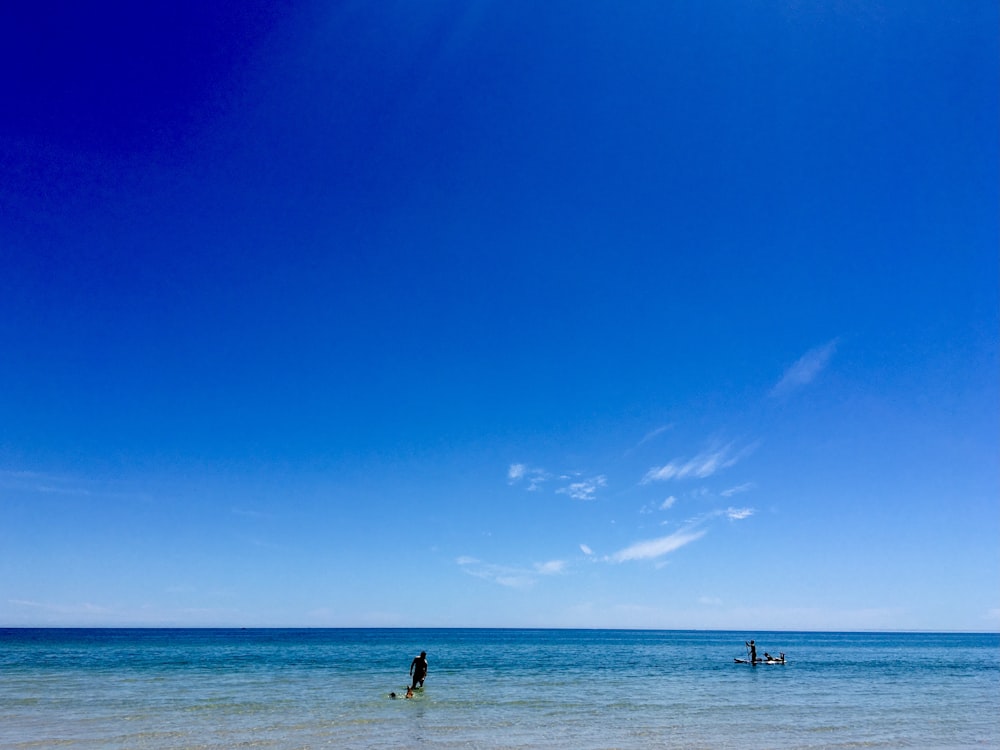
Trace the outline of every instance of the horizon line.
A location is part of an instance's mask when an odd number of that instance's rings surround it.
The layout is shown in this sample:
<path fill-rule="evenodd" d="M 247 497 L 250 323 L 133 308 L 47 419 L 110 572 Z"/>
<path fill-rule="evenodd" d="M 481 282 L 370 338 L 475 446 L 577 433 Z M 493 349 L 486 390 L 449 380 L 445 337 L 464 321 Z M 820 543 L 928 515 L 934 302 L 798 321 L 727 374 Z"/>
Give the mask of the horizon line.
<path fill-rule="evenodd" d="M 121 625 L 98 626 L 90 625 L 0 625 L 0 632 L 12 630 L 97 630 L 197 631 L 272 631 L 395 630 L 401 631 L 454 630 L 551 631 L 663 632 L 743 633 L 748 632 L 760 633 L 845 634 L 890 634 L 903 635 L 910 634 L 941 635 L 1000 635 L 1000 630 L 932 629 L 796 629 L 774 628 L 679 628 L 623 627 L 549 626 L 346 626 L 280 626 L 140 625 L 133 626 Z"/>

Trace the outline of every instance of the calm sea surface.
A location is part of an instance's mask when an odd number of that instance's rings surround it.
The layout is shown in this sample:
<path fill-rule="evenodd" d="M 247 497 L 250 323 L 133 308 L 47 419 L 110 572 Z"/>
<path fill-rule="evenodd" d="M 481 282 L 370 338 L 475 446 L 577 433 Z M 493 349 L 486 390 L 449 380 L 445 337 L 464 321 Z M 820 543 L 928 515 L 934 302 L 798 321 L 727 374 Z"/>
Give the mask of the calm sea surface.
<path fill-rule="evenodd" d="M 1000 748 L 1000 634 L 731 633 L 711 631 L 419 630 L 0 630 L 0 748 L 323 748 L 385 748 L 417 743 L 434 748 L 859 748 Z M 413 700 L 389 700 L 388 693 L 405 689 L 410 660 L 426 649 L 430 668 L 425 687 Z M 757 640 L 759 653 L 785 651 L 785 666 L 735 665 L 749 637 Z"/>

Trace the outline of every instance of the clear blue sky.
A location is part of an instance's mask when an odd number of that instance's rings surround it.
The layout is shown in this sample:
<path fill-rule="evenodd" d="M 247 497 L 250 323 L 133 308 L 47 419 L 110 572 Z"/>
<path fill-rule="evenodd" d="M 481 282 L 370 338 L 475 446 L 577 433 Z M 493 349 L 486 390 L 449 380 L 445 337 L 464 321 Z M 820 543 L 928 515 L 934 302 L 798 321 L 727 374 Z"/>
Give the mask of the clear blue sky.
<path fill-rule="evenodd" d="M 998 401 L 998 10 L 996 2 L 406 2 L 152 3 L 11 3 L 0 17 L 0 625 L 491 626 L 997 630 L 1000 626 L 1000 405 Z"/>

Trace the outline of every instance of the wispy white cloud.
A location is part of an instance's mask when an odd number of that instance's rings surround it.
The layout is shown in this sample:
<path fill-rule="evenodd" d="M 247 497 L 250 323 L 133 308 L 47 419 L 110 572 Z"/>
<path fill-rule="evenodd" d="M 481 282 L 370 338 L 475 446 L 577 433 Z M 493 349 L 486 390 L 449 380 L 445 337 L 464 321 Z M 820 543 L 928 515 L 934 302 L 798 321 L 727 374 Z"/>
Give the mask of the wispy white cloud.
<path fill-rule="evenodd" d="M 566 494 L 575 499 L 582 500 L 594 500 L 598 489 L 607 486 L 607 481 L 606 476 L 600 475 L 595 477 L 581 481 L 572 483 L 566 487 L 559 488 L 555 491 L 560 494 Z"/>
<path fill-rule="evenodd" d="M 0 470 L 0 486 L 21 492 L 89 499 L 102 499 L 116 501 L 128 501 L 146 503 L 151 502 L 152 498 L 144 492 L 135 490 L 120 481 L 72 476 L 64 476 L 25 470 Z"/>
<path fill-rule="evenodd" d="M 640 440 L 639 445 L 644 444 L 654 439 L 665 432 L 671 429 L 673 425 L 669 424 L 667 425 L 661 426 L 649 432 Z"/>
<path fill-rule="evenodd" d="M 510 588 L 529 588 L 535 584 L 539 576 L 550 576 L 564 572 L 566 565 L 564 561 L 555 560 L 534 564 L 531 569 L 526 568 L 488 563 L 469 556 L 457 557 L 456 562 L 464 572 L 475 577 Z"/>
<path fill-rule="evenodd" d="M 641 481 L 642 484 L 673 479 L 696 478 L 704 479 L 718 472 L 735 464 L 751 452 L 757 445 L 752 445 L 735 452 L 732 442 L 720 448 L 705 451 L 690 459 L 675 459 L 663 466 L 650 468 Z"/>
<path fill-rule="evenodd" d="M 726 508 L 711 510 L 689 519 L 687 523 L 688 527 L 693 527 L 719 519 L 724 517 L 730 520 L 742 520 L 748 518 L 756 513 L 756 509 L 746 507 L 742 508 L 730 507 Z"/>
<path fill-rule="evenodd" d="M 669 510 L 676 502 L 676 497 L 672 495 L 661 501 L 653 501 L 643 506 L 640 510 L 640 514 L 649 514 Z"/>
<path fill-rule="evenodd" d="M 633 560 L 642 560 L 659 558 L 699 539 L 705 535 L 706 531 L 687 528 L 663 537 L 637 542 L 613 554 L 609 559 L 614 562 L 623 562 Z"/>
<path fill-rule="evenodd" d="M 534 567 L 537 572 L 542 575 L 552 575 L 560 573 L 564 571 L 566 565 L 565 561 L 559 560 L 553 560 L 542 563 L 536 563 Z"/>
<path fill-rule="evenodd" d="M 509 466 L 507 475 L 509 484 L 513 485 L 518 484 L 525 483 L 527 491 L 535 491 L 539 488 L 541 484 L 551 479 L 551 475 L 543 469 L 531 467 L 522 463 L 513 463 Z"/>
<path fill-rule="evenodd" d="M 535 575 L 530 571 L 504 566 L 486 563 L 467 557 L 463 557 L 458 559 L 461 569 L 469 575 L 507 587 L 514 588 L 526 588 L 532 586 L 535 582 Z"/>
<path fill-rule="evenodd" d="M 661 435 L 673 428 L 673 424 L 668 424 L 656 428 L 644 435 L 634 447 L 626 451 L 626 455 L 640 448 L 644 445 L 654 440 Z"/>
<path fill-rule="evenodd" d="M 753 489 L 755 485 L 751 481 L 725 490 L 719 493 L 722 496 L 727 498 Z"/>
<path fill-rule="evenodd" d="M 582 543 L 578 546 L 584 554 L 589 556 L 593 555 L 593 550 L 587 545 Z"/>
<path fill-rule="evenodd" d="M 827 367 L 838 345 L 838 339 L 833 339 L 825 344 L 810 350 L 786 370 L 780 380 L 772 389 L 770 393 L 771 397 L 782 396 L 811 382 Z"/>
<path fill-rule="evenodd" d="M 656 560 L 702 538 L 707 532 L 706 526 L 723 517 L 732 521 L 743 520 L 752 516 L 756 510 L 748 507 L 738 508 L 732 507 L 707 511 L 687 520 L 684 527 L 668 535 L 636 542 L 603 559 L 610 562 L 624 562 L 634 560 Z M 673 495 L 663 502 L 665 507 L 672 506 Z"/>

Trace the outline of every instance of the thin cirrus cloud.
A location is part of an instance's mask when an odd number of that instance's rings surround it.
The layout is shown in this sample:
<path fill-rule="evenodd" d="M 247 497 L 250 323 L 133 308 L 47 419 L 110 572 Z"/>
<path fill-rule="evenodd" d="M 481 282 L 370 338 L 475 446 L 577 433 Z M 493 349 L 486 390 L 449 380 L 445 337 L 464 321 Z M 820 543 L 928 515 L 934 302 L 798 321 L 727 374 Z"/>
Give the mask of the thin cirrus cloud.
<path fill-rule="evenodd" d="M 589 479 L 572 483 L 566 487 L 557 489 L 556 493 L 569 495 L 571 498 L 581 500 L 591 500 L 595 499 L 597 490 L 607 485 L 607 480 L 605 475 L 600 475 Z"/>
<path fill-rule="evenodd" d="M 512 485 L 525 483 L 527 491 L 534 491 L 538 490 L 541 484 L 551 479 L 551 475 L 543 469 L 532 467 L 522 463 L 512 463 L 507 470 L 508 482 Z"/>
<path fill-rule="evenodd" d="M 674 506 L 677 500 L 675 496 L 671 495 L 662 501 L 658 502 L 652 502 L 644 506 L 640 510 L 640 514 L 647 514 L 659 511 L 664 511 L 668 510 Z"/>
<path fill-rule="evenodd" d="M 145 503 L 151 502 L 151 497 L 145 493 L 129 489 L 126 485 L 118 482 L 42 473 L 28 470 L 0 470 L 0 487 L 22 492 L 91 499 L 98 498 L 113 501 L 131 501 Z"/>
<path fill-rule="evenodd" d="M 608 561 L 618 563 L 637 560 L 650 560 L 662 557 L 700 539 L 707 533 L 707 529 L 699 527 L 722 515 L 732 521 L 743 520 L 754 514 L 754 509 L 730 507 L 724 510 L 711 511 L 692 520 L 683 528 L 668 535 L 652 539 L 639 541 L 609 556 Z"/>
<path fill-rule="evenodd" d="M 523 463 L 511 463 L 508 469 L 507 476 L 509 485 L 522 485 L 529 491 L 536 491 L 540 489 L 542 484 L 555 479 L 566 480 L 571 477 L 564 475 L 557 478 L 544 469 L 529 466 Z M 558 494 L 565 494 L 576 500 L 595 500 L 597 491 L 607 485 L 607 479 L 605 475 L 598 475 L 591 478 L 580 480 L 554 490 Z"/>
<path fill-rule="evenodd" d="M 626 455 L 638 449 L 673 428 L 673 424 L 667 424 L 654 429 L 649 432 L 633 447 L 627 450 Z"/>
<path fill-rule="evenodd" d="M 659 558 L 705 536 L 706 530 L 683 529 L 666 536 L 637 542 L 611 555 L 609 559 L 613 562 L 623 562 L 635 560 L 645 560 Z"/>
<path fill-rule="evenodd" d="M 534 567 L 537 572 L 542 575 L 553 575 L 561 573 L 565 570 L 565 561 L 561 560 L 554 560 L 542 563 L 536 563 Z"/>
<path fill-rule="evenodd" d="M 799 388 L 812 382 L 828 365 L 838 345 L 838 339 L 833 339 L 825 344 L 808 351 L 803 356 L 787 369 L 777 384 L 771 389 L 770 396 L 775 397 L 785 395 Z"/>
<path fill-rule="evenodd" d="M 471 556 L 460 556 L 455 561 L 463 571 L 470 575 L 510 588 L 528 588 L 535 584 L 539 576 L 549 576 L 559 574 L 565 571 L 565 562 L 561 560 L 554 560 L 536 564 L 530 569 L 487 563 Z"/>
<path fill-rule="evenodd" d="M 696 478 L 704 479 L 736 463 L 752 450 L 754 446 L 733 453 L 732 443 L 718 449 L 703 452 L 688 460 L 674 459 L 665 465 L 651 468 L 642 479 L 642 484 L 673 479 Z"/>

